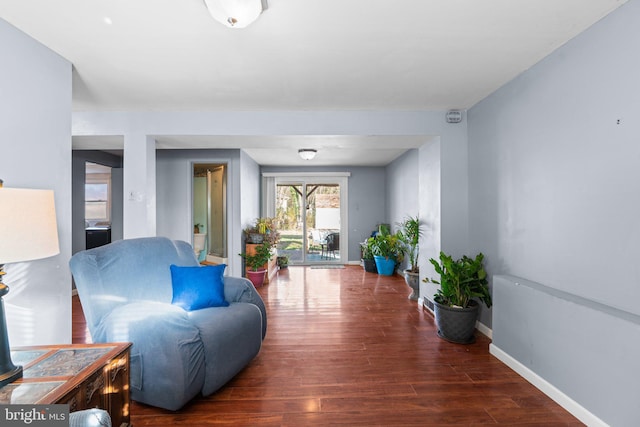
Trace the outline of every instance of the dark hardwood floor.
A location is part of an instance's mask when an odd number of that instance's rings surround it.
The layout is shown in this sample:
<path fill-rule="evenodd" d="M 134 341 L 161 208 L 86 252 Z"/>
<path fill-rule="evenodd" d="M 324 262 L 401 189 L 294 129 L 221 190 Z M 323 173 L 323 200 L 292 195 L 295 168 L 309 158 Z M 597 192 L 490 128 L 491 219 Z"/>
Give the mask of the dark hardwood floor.
<path fill-rule="evenodd" d="M 365 272 L 359 266 L 349 266 L 343 269 L 314 269 L 307 267 L 291 267 L 278 273 L 277 279 L 259 289 L 268 309 L 268 331 L 260 354 L 246 369 L 213 396 L 195 399 L 180 411 L 172 412 L 134 403 L 131 409 L 131 420 L 135 427 L 178 425 L 200 426 L 213 425 L 254 426 L 422 426 L 488 424 L 528 426 L 575 426 L 583 424 L 488 353 L 489 339 L 478 333 L 476 344 L 463 346 L 449 343 L 437 338 L 432 315 L 407 299 L 410 292 L 401 276 L 387 277 Z M 74 297 L 73 312 L 73 340 L 78 343 L 90 341 L 79 302 Z"/>

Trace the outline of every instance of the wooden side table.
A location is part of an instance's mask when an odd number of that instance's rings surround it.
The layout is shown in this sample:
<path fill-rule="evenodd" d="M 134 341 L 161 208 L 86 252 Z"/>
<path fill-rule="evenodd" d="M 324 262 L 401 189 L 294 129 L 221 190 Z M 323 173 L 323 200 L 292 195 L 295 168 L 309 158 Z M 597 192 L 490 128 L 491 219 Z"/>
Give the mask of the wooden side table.
<path fill-rule="evenodd" d="M 84 409 L 99 408 L 108 411 L 112 419 L 112 426 L 130 426 L 129 411 L 130 407 L 129 386 L 129 355 L 131 343 L 108 343 L 102 344 L 57 345 L 14 348 L 10 353 L 14 364 L 23 366 L 23 378 L 0 388 L 0 404 L 70 404 L 70 412 Z"/>

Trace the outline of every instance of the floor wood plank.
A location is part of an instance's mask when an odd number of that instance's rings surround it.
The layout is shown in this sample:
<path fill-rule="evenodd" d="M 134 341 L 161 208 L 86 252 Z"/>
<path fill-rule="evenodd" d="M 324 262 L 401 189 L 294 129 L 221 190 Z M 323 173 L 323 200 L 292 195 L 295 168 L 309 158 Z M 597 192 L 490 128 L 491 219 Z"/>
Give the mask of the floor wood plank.
<path fill-rule="evenodd" d="M 574 426 L 582 424 L 554 402 L 488 353 L 489 339 L 478 333 L 476 343 L 466 346 L 448 343 L 437 337 L 432 315 L 406 298 L 411 293 L 401 276 L 386 277 L 364 272 L 361 267 L 349 266 L 343 269 L 317 269 L 292 266 L 278 273 L 276 280 L 259 289 L 268 309 L 268 332 L 259 356 L 234 379 L 212 396 L 196 398 L 180 411 L 173 412 L 133 403 L 130 417 L 135 426 L 160 426 L 185 424 L 193 427 L 214 425 L 251 426 L 406 426 L 463 425 Z M 90 342 L 80 304 L 74 296 L 73 311 L 73 341 L 79 343 Z"/>

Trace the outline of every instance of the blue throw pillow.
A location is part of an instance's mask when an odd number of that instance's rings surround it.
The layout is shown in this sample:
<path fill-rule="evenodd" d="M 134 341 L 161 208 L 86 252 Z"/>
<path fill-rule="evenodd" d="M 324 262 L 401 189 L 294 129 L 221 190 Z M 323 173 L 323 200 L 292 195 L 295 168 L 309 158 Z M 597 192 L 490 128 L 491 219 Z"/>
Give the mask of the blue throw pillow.
<path fill-rule="evenodd" d="M 173 293 L 172 304 L 178 305 L 187 311 L 191 311 L 209 307 L 225 307 L 229 305 L 224 296 L 223 274 L 226 267 L 225 263 L 213 266 L 182 266 L 170 265 L 172 279 Z"/>

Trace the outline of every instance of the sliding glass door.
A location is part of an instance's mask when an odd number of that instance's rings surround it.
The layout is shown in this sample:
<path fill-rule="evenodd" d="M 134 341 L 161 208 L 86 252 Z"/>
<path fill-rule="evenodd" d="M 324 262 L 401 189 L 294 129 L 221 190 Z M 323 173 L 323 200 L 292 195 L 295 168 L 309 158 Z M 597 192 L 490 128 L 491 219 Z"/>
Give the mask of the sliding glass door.
<path fill-rule="evenodd" d="M 304 185 L 299 183 L 292 183 L 288 184 L 278 184 L 276 187 L 276 216 L 281 237 L 278 247 L 278 255 L 281 256 L 285 255 L 289 257 L 289 264 L 294 265 L 304 263 L 304 253 L 303 248 L 305 243 L 304 234 L 305 234 L 303 193 L 304 189 Z"/>
<path fill-rule="evenodd" d="M 340 260 L 340 233 L 341 229 L 340 212 L 340 186 L 336 184 L 308 184 L 306 188 L 306 233 L 307 241 L 305 247 L 305 253 L 307 261 L 323 262 Z"/>
<path fill-rule="evenodd" d="M 280 226 L 281 240 L 278 246 L 278 255 L 288 255 L 290 264 L 294 265 L 299 264 L 306 265 L 310 264 L 343 263 L 348 259 L 344 239 L 346 227 L 346 204 L 342 201 L 346 194 L 346 186 L 341 179 L 332 179 L 309 176 L 294 179 L 282 176 L 275 179 L 275 189 L 274 212 Z"/>

